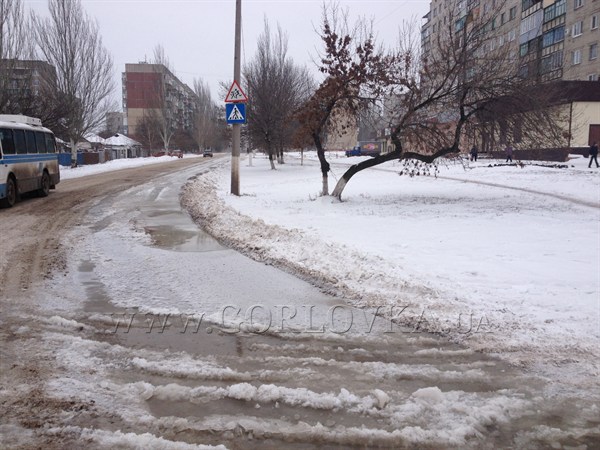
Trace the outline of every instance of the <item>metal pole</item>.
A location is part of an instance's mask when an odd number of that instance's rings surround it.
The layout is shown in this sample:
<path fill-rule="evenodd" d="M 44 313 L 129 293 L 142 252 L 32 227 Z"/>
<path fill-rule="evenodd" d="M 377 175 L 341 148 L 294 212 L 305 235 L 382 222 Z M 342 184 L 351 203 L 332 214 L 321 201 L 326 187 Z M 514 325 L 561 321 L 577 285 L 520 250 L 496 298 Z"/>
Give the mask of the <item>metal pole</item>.
<path fill-rule="evenodd" d="M 233 124 L 232 149 L 231 172 L 231 194 L 239 196 L 240 195 L 239 182 L 239 171 L 240 149 L 241 124 Z M 240 58 L 241 36 L 241 0 L 236 0 L 235 38 L 234 59 L 234 79 L 239 85 L 240 81 Z"/>

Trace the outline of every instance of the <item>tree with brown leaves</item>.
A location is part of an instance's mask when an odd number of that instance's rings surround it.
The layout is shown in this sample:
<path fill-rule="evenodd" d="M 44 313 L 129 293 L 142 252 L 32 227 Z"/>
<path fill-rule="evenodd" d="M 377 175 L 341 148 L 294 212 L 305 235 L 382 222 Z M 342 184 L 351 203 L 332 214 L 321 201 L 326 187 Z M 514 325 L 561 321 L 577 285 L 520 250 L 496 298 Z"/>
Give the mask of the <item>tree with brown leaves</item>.
<path fill-rule="evenodd" d="M 498 1 L 496 8 L 483 13 L 473 8 L 466 16 L 457 16 L 457 1 L 446 2 L 447 26 L 430 45 L 425 54 L 421 54 L 421 43 L 411 26 L 405 26 L 396 49 L 387 55 L 377 55 L 377 62 L 385 62 L 386 71 L 372 70 L 366 72 L 366 78 L 349 78 L 353 67 L 348 65 L 348 53 L 344 43 L 353 41 L 351 35 L 338 36 L 328 33 L 325 19 L 323 37 L 326 49 L 321 70 L 328 75 L 317 104 L 312 108 L 325 110 L 341 96 L 348 111 L 356 112 L 356 98 L 378 98 L 385 107 L 384 115 L 389 129 L 393 150 L 352 166 L 341 177 L 332 194 L 340 199 L 345 186 L 354 175 L 365 169 L 393 160 L 413 160 L 430 163 L 443 156 L 458 153 L 467 138 L 482 138 L 484 128 L 494 122 L 500 121 L 503 125 L 486 134 L 487 144 L 516 140 L 557 145 L 564 139 L 560 125 L 561 117 L 550 105 L 550 98 L 518 74 L 517 56 L 509 45 L 499 45 L 498 35 L 494 27 L 495 19 L 504 4 Z M 314 114 L 308 116 L 314 121 L 327 116 Z M 360 71 L 369 66 L 367 62 L 359 66 Z M 318 123 L 311 129 L 320 131 Z M 334 37 L 338 45 L 331 45 Z M 322 163 L 322 171 L 329 168 Z"/>
<path fill-rule="evenodd" d="M 391 62 L 381 49 L 377 49 L 372 26 L 361 20 L 350 30 L 347 12 L 340 11 L 336 4 L 324 6 L 320 33 L 325 49 L 320 61 L 319 70 L 325 75 L 325 79 L 311 97 L 299 110 L 297 116 L 301 126 L 299 133 L 311 136 L 317 151 L 322 175 L 322 195 L 329 195 L 328 178 L 330 166 L 326 158 L 323 142 L 327 132 L 338 132 L 348 126 L 348 122 L 357 116 L 358 112 L 377 99 L 386 81 L 387 66 Z"/>

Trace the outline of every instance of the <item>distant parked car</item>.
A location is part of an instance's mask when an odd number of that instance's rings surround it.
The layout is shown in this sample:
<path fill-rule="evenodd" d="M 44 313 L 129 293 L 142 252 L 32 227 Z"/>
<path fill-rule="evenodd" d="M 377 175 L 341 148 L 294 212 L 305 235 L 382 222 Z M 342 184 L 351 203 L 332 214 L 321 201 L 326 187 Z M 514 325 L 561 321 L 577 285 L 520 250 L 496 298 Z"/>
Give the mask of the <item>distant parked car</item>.
<path fill-rule="evenodd" d="M 344 154 L 348 157 L 355 156 L 361 156 L 361 148 L 360 146 L 356 146 L 351 149 L 352 150 L 347 150 Z"/>
<path fill-rule="evenodd" d="M 174 150 L 169 153 L 170 157 L 171 156 L 179 158 L 183 158 L 183 151 L 179 150 Z"/>
<path fill-rule="evenodd" d="M 375 157 L 380 155 L 382 150 L 382 143 L 378 141 L 362 141 L 361 144 L 361 156 L 368 156 Z"/>
<path fill-rule="evenodd" d="M 205 149 L 203 153 L 203 157 L 212 157 L 213 155 L 213 153 L 211 149 Z"/>

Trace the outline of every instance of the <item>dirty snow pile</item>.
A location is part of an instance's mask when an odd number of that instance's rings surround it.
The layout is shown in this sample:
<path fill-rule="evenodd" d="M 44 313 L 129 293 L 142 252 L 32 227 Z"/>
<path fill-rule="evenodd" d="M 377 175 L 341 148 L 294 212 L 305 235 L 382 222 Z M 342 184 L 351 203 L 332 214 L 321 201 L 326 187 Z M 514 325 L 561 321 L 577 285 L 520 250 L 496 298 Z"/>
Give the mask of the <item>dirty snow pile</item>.
<path fill-rule="evenodd" d="M 408 328 L 437 332 L 476 350 L 500 354 L 509 360 L 554 377 L 560 370 L 570 382 L 587 385 L 598 375 L 600 328 L 600 171 L 587 169 L 587 158 L 572 159 L 566 168 L 545 167 L 532 164 L 505 166 L 493 160 L 470 163 L 450 163 L 439 166 L 437 176 L 398 176 L 403 166 L 395 161 L 359 173 L 347 184 L 342 203 L 319 195 L 321 180 L 318 164 L 310 154 L 301 166 L 298 158 L 290 158 L 273 172 L 265 158 L 255 157 L 251 168 L 246 160 L 241 167 L 241 197 L 230 196 L 228 166 L 198 177 L 184 188 L 182 202 L 200 224 L 217 238 L 251 256 L 297 273 L 323 288 L 351 300 L 357 306 L 395 305 L 394 318 Z M 346 168 L 360 158 L 332 158 L 331 188 Z"/>

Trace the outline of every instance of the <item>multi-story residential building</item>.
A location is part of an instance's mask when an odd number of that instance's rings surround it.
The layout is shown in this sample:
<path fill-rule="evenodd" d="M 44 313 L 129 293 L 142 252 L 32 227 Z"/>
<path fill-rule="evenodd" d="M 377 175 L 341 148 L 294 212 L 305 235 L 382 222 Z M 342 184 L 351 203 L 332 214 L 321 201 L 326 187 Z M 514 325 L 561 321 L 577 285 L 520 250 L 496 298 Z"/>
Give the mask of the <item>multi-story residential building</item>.
<path fill-rule="evenodd" d="M 105 118 L 106 126 L 106 130 L 114 134 L 120 133 L 125 134 L 124 125 L 124 112 L 107 112 Z"/>
<path fill-rule="evenodd" d="M 483 24 L 484 43 L 482 49 L 484 54 L 499 49 L 506 49 L 498 63 L 512 67 L 524 80 L 554 84 L 551 90 L 578 93 L 572 99 L 560 95 L 560 104 L 570 117 L 565 123 L 565 147 L 584 147 L 598 138 L 600 126 L 600 85 L 597 81 L 600 74 L 600 63 L 598 47 L 600 42 L 600 0 L 432 0 L 421 30 L 422 53 L 425 59 L 435 56 L 436 46 L 447 38 L 450 30 L 455 35 L 455 42 L 460 42 L 460 34 L 467 31 L 470 23 L 477 21 Z M 493 57 L 480 59 L 485 64 L 493 64 Z M 475 53 L 472 64 L 481 64 Z M 579 107 L 580 113 L 574 113 Z"/>
<path fill-rule="evenodd" d="M 510 51 L 519 56 L 513 60 L 518 64 L 520 76 L 547 81 L 558 79 L 569 80 L 598 80 L 600 69 L 600 61 L 598 57 L 598 45 L 600 41 L 600 0 L 432 0 L 430 4 L 430 10 L 424 17 L 425 21 L 422 27 L 422 48 L 425 56 L 432 50 L 432 42 L 443 37 L 449 26 L 453 26 L 456 33 L 460 32 L 468 21 L 481 19 L 490 20 L 488 29 L 490 37 L 488 50 L 509 45 Z"/>
<path fill-rule="evenodd" d="M 197 108 L 198 99 L 193 90 L 179 80 L 168 68 L 161 64 L 137 63 L 139 64 L 126 64 L 126 68 L 122 75 L 124 122 L 124 129 L 128 135 L 135 135 L 140 125 L 149 117 L 159 117 L 172 131 L 179 130 L 191 130 L 193 126 L 194 115 Z"/>
<path fill-rule="evenodd" d="M 56 68 L 44 61 L 32 60 L 2 59 L 0 63 L 0 98 L 4 101 L 0 101 L 3 107 L 8 99 L 17 99 L 33 98 L 48 89 L 55 89 L 56 83 Z"/>
<path fill-rule="evenodd" d="M 600 74 L 599 46 L 600 42 L 600 0 L 575 0 L 567 2 L 566 8 L 567 20 L 565 26 L 565 54 L 563 66 L 563 79 L 598 81 Z"/>

